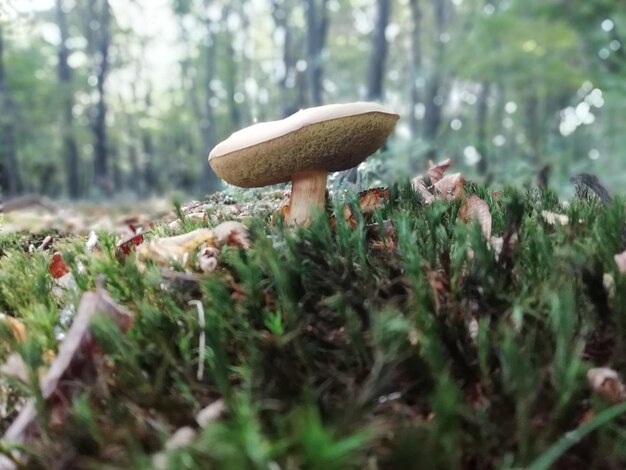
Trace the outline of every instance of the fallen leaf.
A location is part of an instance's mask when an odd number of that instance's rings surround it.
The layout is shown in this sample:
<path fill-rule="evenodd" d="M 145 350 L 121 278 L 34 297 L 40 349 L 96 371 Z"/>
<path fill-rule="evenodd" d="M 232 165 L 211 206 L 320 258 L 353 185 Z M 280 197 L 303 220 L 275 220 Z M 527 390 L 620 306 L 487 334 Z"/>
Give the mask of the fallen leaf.
<path fill-rule="evenodd" d="M 384 203 L 384 200 L 389 198 L 389 191 L 387 188 L 377 187 L 363 191 L 358 194 L 360 208 L 363 214 L 368 214 L 374 211 L 375 209 L 383 207 Z"/>
<path fill-rule="evenodd" d="M 365 227 L 368 239 L 372 238 L 371 245 L 373 249 L 391 250 L 396 248 L 396 232 L 391 220 L 385 220 L 383 223 L 383 229 L 384 233 L 381 233 L 379 224 L 370 224 Z"/>
<path fill-rule="evenodd" d="M 451 159 L 447 159 L 439 163 L 435 163 L 429 160 L 429 165 L 428 174 L 430 181 L 433 185 L 442 179 L 445 172 L 451 165 Z"/>
<path fill-rule="evenodd" d="M 131 314 L 118 304 L 102 289 L 97 289 L 96 292 L 87 292 L 82 296 L 76 317 L 48 370 L 40 381 L 41 397 L 46 400 L 52 416 L 62 416 L 66 413 L 77 390 L 72 384 L 79 381 L 86 385 L 96 380 L 96 372 L 95 358 L 100 352 L 90 332 L 91 321 L 97 315 L 104 314 L 110 316 L 122 332 L 126 332 L 132 325 L 133 318 Z M 9 446 L 27 444 L 29 440 L 35 438 L 39 433 L 35 400 L 30 399 L 4 434 L 2 441 Z M 8 459 L 0 457 L 0 468 L 15 468 Z"/>
<path fill-rule="evenodd" d="M 213 231 L 219 243 L 228 245 L 241 247 L 245 249 L 251 248 L 251 241 L 250 243 L 248 228 L 240 222 L 232 221 L 228 221 L 220 224 L 213 229 Z"/>
<path fill-rule="evenodd" d="M 449 286 L 448 281 L 443 273 L 439 271 L 431 269 L 427 263 L 423 262 L 421 267 L 426 271 L 426 275 L 432 292 L 435 310 L 437 312 L 439 311 L 444 300 L 449 290 Z"/>
<path fill-rule="evenodd" d="M 172 237 L 154 239 L 147 243 L 140 245 L 137 249 L 137 258 L 140 268 L 143 267 L 143 263 L 149 260 L 163 267 L 169 267 L 174 263 L 178 263 L 184 267 L 189 267 L 192 260 L 192 255 L 204 243 L 215 246 L 217 243 L 217 237 L 212 230 L 205 228 L 200 228 L 188 233 Z"/>
<path fill-rule="evenodd" d="M 439 195 L 448 200 L 454 200 L 462 198 L 465 194 L 464 185 L 464 179 L 460 172 L 448 175 L 445 176 L 434 185 L 435 194 Z"/>
<path fill-rule="evenodd" d="M 197 266 L 199 270 L 205 273 L 211 272 L 216 270 L 218 266 L 218 259 L 219 251 L 216 247 L 205 244 L 203 244 L 198 251 L 197 258 Z"/>
<path fill-rule="evenodd" d="M 593 391 L 609 402 L 615 404 L 626 400 L 626 387 L 621 381 L 616 371 L 609 368 L 604 367 L 602 368 L 593 368 L 588 371 L 587 376 L 588 382 Z"/>
<path fill-rule="evenodd" d="M 272 225 L 276 225 L 278 218 L 281 217 L 283 221 L 287 219 L 289 214 L 290 208 L 289 204 L 286 204 L 281 206 L 278 210 L 273 213 L 271 217 L 271 223 Z"/>
<path fill-rule="evenodd" d="M 383 207 L 384 203 L 384 200 L 389 198 L 389 189 L 381 187 L 376 187 L 358 193 L 359 205 L 360 210 L 366 220 L 366 222 L 370 220 L 375 209 Z M 350 204 L 344 204 L 342 209 L 344 220 L 354 229 L 358 224 L 357 219 L 353 212 Z M 334 220 L 331 220 L 331 224 L 334 224 Z"/>
<path fill-rule="evenodd" d="M 53 255 L 52 260 L 49 266 L 49 271 L 53 278 L 57 279 L 62 277 L 70 272 L 69 268 L 66 265 L 62 258 L 62 254 L 56 251 Z"/>
<path fill-rule="evenodd" d="M 27 333 L 26 327 L 22 322 L 15 318 L 2 313 L 0 313 L 0 321 L 6 322 L 11 330 L 14 337 L 17 341 L 21 342 L 25 341 Z"/>
<path fill-rule="evenodd" d="M 435 200 L 435 196 L 430 192 L 426 183 L 422 175 L 419 175 L 412 179 L 411 183 L 413 190 L 417 192 L 420 196 L 424 204 L 429 205 Z"/>
<path fill-rule="evenodd" d="M 543 219 L 550 225 L 554 225 L 559 224 L 565 226 L 569 224 L 569 218 L 565 215 L 543 210 L 541 213 Z"/>
<path fill-rule="evenodd" d="M 144 242 L 144 236 L 141 232 L 136 226 L 132 224 L 128 224 L 128 235 L 123 237 L 116 243 L 116 247 L 118 251 L 118 255 L 123 256 L 121 257 L 127 256 L 138 246 Z"/>
<path fill-rule="evenodd" d="M 467 199 L 460 207 L 458 217 L 466 223 L 468 223 L 472 220 L 477 220 L 481 227 L 482 232 L 486 239 L 490 239 L 492 228 L 492 218 L 490 213 L 488 204 L 476 195 L 470 195 Z"/>

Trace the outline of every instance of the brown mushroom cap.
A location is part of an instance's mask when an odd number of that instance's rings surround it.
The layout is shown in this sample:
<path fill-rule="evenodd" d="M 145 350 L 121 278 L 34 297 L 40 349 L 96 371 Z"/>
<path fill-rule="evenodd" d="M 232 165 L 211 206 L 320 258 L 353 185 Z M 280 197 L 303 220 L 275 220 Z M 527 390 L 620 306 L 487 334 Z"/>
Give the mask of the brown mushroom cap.
<path fill-rule="evenodd" d="M 260 187 L 290 181 L 293 175 L 301 172 L 322 170 L 329 172 L 345 170 L 356 166 L 381 147 L 394 129 L 399 116 L 388 109 L 376 103 L 355 103 L 328 105 L 302 110 L 282 120 L 256 124 L 236 132 L 215 147 L 209 155 L 209 161 L 216 174 L 228 183 L 241 187 Z"/>

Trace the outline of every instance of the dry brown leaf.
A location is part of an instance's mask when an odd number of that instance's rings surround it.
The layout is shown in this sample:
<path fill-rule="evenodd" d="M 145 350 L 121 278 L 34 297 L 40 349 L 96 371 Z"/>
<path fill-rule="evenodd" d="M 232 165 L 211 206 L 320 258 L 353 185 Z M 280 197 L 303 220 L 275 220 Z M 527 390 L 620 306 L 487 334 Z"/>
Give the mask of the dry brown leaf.
<path fill-rule="evenodd" d="M 25 341 L 27 333 L 26 327 L 22 322 L 15 318 L 2 313 L 0 313 L 0 322 L 6 322 L 11 330 L 14 337 L 17 341 L 21 342 Z"/>
<path fill-rule="evenodd" d="M 588 371 L 587 376 L 588 382 L 593 391 L 609 402 L 615 404 L 626 400 L 626 387 L 621 381 L 616 371 L 609 368 L 604 367 L 602 368 L 593 368 Z"/>
<path fill-rule="evenodd" d="M 486 239 L 490 239 L 492 228 L 492 218 L 490 213 L 488 204 L 476 195 L 470 195 L 460 208 L 458 217 L 466 223 L 468 223 L 473 219 L 477 220 L 481 227 L 482 232 Z"/>
<path fill-rule="evenodd" d="M 172 237 L 154 239 L 137 247 L 137 260 L 140 268 L 144 268 L 144 262 L 150 260 L 163 267 L 168 267 L 174 263 L 178 263 L 185 267 L 189 267 L 193 255 L 198 248 L 203 244 L 217 246 L 217 236 L 212 230 L 205 228 L 200 228 L 188 233 Z"/>
<path fill-rule="evenodd" d="M 435 194 L 449 200 L 461 199 L 465 195 L 464 184 L 464 179 L 461 173 L 453 173 L 455 174 L 446 175 L 434 185 Z"/>
<path fill-rule="evenodd" d="M 569 220 L 568 216 L 544 210 L 541 214 L 544 221 L 550 225 L 554 225 L 559 224 L 565 226 L 569 224 Z"/>
<path fill-rule="evenodd" d="M 439 311 L 441 307 L 442 302 L 448 292 L 449 288 L 448 281 L 442 272 L 431 269 L 425 262 L 422 266 L 427 272 L 426 274 L 433 296 L 435 311 Z"/>
<path fill-rule="evenodd" d="M 383 207 L 384 203 L 384 200 L 389 198 L 389 190 L 386 188 L 376 187 L 378 188 L 373 188 L 363 191 L 358 194 L 360 208 L 363 214 L 368 214 L 372 213 L 375 209 Z"/>
<path fill-rule="evenodd" d="M 614 255 L 614 259 L 617 265 L 618 269 L 620 273 L 626 273 L 626 251 L 622 252 L 622 253 Z"/>
<path fill-rule="evenodd" d="M 247 249 L 251 248 L 251 241 L 250 243 L 248 228 L 240 222 L 232 221 L 224 222 L 213 229 L 218 242 L 221 244 L 226 244 L 232 246 L 238 246 Z"/>
<path fill-rule="evenodd" d="M 596 417 L 595 413 L 593 409 L 589 409 L 583 412 L 578 421 L 578 425 L 580 426 L 585 424 L 591 421 Z"/>
<path fill-rule="evenodd" d="M 419 175 L 412 179 L 411 183 L 413 190 L 417 192 L 420 196 L 424 204 L 429 205 L 435 200 L 435 196 L 430 192 L 426 184 L 422 175 Z"/>
<path fill-rule="evenodd" d="M 451 159 L 447 159 L 439 163 L 435 163 L 429 159 L 428 165 L 429 163 L 428 175 L 432 184 L 434 184 L 441 180 L 445 172 L 451 165 Z"/>
<path fill-rule="evenodd" d="M 271 223 L 272 225 L 276 225 L 278 217 L 280 217 L 284 220 L 286 220 L 287 219 L 289 214 L 290 208 L 289 204 L 286 204 L 281 206 L 278 210 L 273 213 L 271 217 Z"/>
<path fill-rule="evenodd" d="M 204 272 L 209 272 L 217 269 L 217 256 L 219 252 L 219 246 L 223 244 L 242 247 L 248 249 L 251 245 L 247 228 L 239 222 L 229 221 L 221 224 L 213 229 L 201 228 L 188 233 L 171 237 L 154 239 L 137 247 L 137 261 L 140 269 L 145 269 L 145 262 L 150 260 L 163 267 L 169 267 L 176 262 L 185 268 L 197 268 Z"/>
<path fill-rule="evenodd" d="M 87 292 L 82 296 L 77 313 L 69 330 L 48 370 L 40 381 L 42 398 L 47 401 L 52 416 L 64 416 L 77 389 L 69 385 L 78 381 L 89 383 L 96 379 L 96 359 L 101 353 L 90 333 L 90 323 L 96 315 L 104 314 L 110 316 L 122 332 L 126 332 L 132 325 L 133 319 L 131 314 L 113 300 L 106 291 L 99 289 L 95 292 Z M 36 436 L 39 431 L 37 427 L 37 409 L 32 398 L 22 409 L 1 440 L 9 445 L 19 445 Z M 11 461 L 0 455 L 0 468 L 5 469 L 15 468 Z"/>
<path fill-rule="evenodd" d="M 218 248 L 209 244 L 203 244 L 198 251 L 196 262 L 196 264 L 199 270 L 205 273 L 211 272 L 216 270 L 218 266 L 218 257 L 220 252 Z"/>
<path fill-rule="evenodd" d="M 426 205 L 431 204 L 434 200 L 438 199 L 442 196 L 448 200 L 459 198 L 464 195 L 463 183 L 463 179 L 460 173 L 444 176 L 444 174 L 451 165 L 451 160 L 447 159 L 441 162 L 435 163 L 429 160 L 429 168 L 426 176 L 420 174 L 413 178 L 411 182 L 413 189 L 419 194 Z"/>

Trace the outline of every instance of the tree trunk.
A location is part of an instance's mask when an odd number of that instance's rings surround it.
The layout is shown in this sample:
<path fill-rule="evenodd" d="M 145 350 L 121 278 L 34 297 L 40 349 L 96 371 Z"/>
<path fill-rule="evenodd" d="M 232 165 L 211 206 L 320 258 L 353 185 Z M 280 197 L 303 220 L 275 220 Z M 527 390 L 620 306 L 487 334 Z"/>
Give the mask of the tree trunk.
<path fill-rule="evenodd" d="M 226 45 L 227 50 L 226 57 L 226 72 L 225 83 L 228 96 L 228 105 L 231 131 L 237 130 L 240 127 L 241 117 L 239 106 L 235 99 L 235 94 L 237 93 L 238 73 L 236 59 L 236 53 L 233 44 L 233 31 L 228 30 Z M 227 7 L 223 15 L 227 18 L 230 11 Z"/>
<path fill-rule="evenodd" d="M 488 100 L 491 89 L 491 84 L 488 82 L 483 82 L 478 100 L 477 115 L 477 150 L 481 157 L 477 165 L 478 173 L 482 176 L 486 175 L 488 168 L 488 148 L 487 139 L 488 105 Z"/>
<path fill-rule="evenodd" d="M 72 71 L 68 64 L 69 51 L 66 44 L 69 36 L 66 14 L 64 10 L 64 0 L 56 0 L 56 11 L 57 19 L 60 35 L 60 39 L 58 55 L 58 76 L 60 91 L 62 95 L 62 109 L 63 117 L 62 124 L 63 146 L 63 151 L 65 162 L 65 170 L 67 178 L 67 190 L 70 198 L 75 199 L 80 196 L 79 159 L 78 150 L 74 133 L 74 121 L 73 117 L 74 95 L 72 79 Z"/>
<path fill-rule="evenodd" d="M 434 56 L 432 62 L 434 66 L 427 84 L 426 91 L 424 124 L 423 131 L 423 136 L 426 141 L 430 143 L 431 147 L 426 157 L 435 160 L 437 157 L 437 151 L 435 146 L 435 142 L 441 122 L 442 110 L 445 100 L 443 94 L 443 90 L 442 83 L 443 79 L 441 70 L 439 66 L 443 60 L 445 49 L 445 45 L 442 40 L 442 36 L 446 31 L 446 26 L 447 0 L 432 0 L 435 26 L 433 34 L 433 42 L 436 44 Z"/>
<path fill-rule="evenodd" d="M 370 57 L 368 72 L 367 91 L 367 99 L 370 101 L 377 101 L 383 99 L 383 87 L 384 73 L 386 69 L 386 59 L 388 48 L 385 32 L 388 24 L 391 11 L 391 5 L 390 0 L 377 0 L 376 26 L 373 37 L 372 50 Z"/>
<path fill-rule="evenodd" d="M 328 26 L 327 4 L 328 0 L 305 0 L 305 5 L 307 24 L 307 83 L 309 106 L 320 106 L 323 102 L 322 92 L 323 76 L 323 72 L 322 53 L 325 46 Z"/>
<path fill-rule="evenodd" d="M 418 134 L 418 120 L 415 114 L 416 107 L 420 101 L 420 95 L 417 84 L 418 79 L 422 76 L 422 58 L 421 29 L 422 13 L 419 0 L 410 0 L 409 4 L 411 13 L 411 25 L 410 48 L 411 52 L 410 65 L 410 103 L 409 124 L 411 131 L 411 136 L 415 138 Z"/>
<path fill-rule="evenodd" d="M 377 0 L 376 24 L 373 36 L 372 49 L 368 70 L 366 99 L 369 101 L 380 101 L 383 97 L 383 85 L 386 60 L 388 45 L 385 34 L 391 11 L 391 7 L 390 0 Z M 341 173 L 340 180 L 360 185 L 357 166 Z"/>
<path fill-rule="evenodd" d="M 13 197 L 22 190 L 22 185 L 17 162 L 17 152 L 15 134 L 15 125 L 14 121 L 15 111 L 15 106 L 8 87 L 4 65 L 4 44 L 2 26 L 0 23 L 0 176 L 0 180 L 2 195 L 5 198 Z"/>
<path fill-rule="evenodd" d="M 154 160 L 156 157 L 154 149 L 153 138 L 150 129 L 143 128 L 141 131 L 143 170 L 143 177 L 144 195 L 151 194 L 158 188 L 158 180 L 154 168 L 155 168 L 155 164 Z M 151 89 L 149 86 L 145 96 L 145 106 L 148 110 L 152 108 Z"/>
<path fill-rule="evenodd" d="M 109 172 L 109 167 L 107 143 L 107 130 L 106 126 L 107 108 L 105 92 L 105 84 L 108 76 L 109 62 L 111 10 L 109 0 L 101 0 L 101 10 L 96 14 L 99 25 L 95 50 L 95 60 L 94 73 L 97 79 L 96 90 L 96 99 L 94 107 L 91 126 L 95 141 L 94 146 L 94 183 L 104 194 L 111 194 L 113 186 Z M 95 8 L 96 1 L 92 1 L 90 8 Z"/>
<path fill-rule="evenodd" d="M 203 136 L 205 148 L 205 159 L 203 163 L 202 181 L 200 186 L 202 191 L 207 194 L 216 191 L 220 186 L 219 180 L 211 168 L 207 158 L 210 151 L 215 145 L 215 119 L 212 100 L 214 93 L 210 85 L 215 75 L 216 69 L 216 42 L 217 38 L 212 31 L 212 21 L 208 16 L 204 19 L 207 38 L 207 44 L 205 54 L 206 66 L 204 106 L 204 119 L 201 120 L 200 129 Z M 205 6 L 208 6 L 209 1 L 205 0 Z"/>
<path fill-rule="evenodd" d="M 277 31 L 282 31 L 283 36 L 282 53 L 282 67 L 281 74 L 277 77 L 279 92 L 282 101 L 281 106 L 281 113 L 284 118 L 296 112 L 298 106 L 295 102 L 294 94 L 292 90 L 296 83 L 296 74 L 295 65 L 296 61 L 293 52 L 293 33 L 288 20 L 291 12 L 286 8 L 286 1 L 272 0 L 272 17 Z"/>
<path fill-rule="evenodd" d="M 540 171 L 540 133 L 541 131 L 539 121 L 539 101 L 536 95 L 534 94 L 527 98 L 525 110 L 526 125 L 529 147 L 529 157 L 536 171 Z"/>

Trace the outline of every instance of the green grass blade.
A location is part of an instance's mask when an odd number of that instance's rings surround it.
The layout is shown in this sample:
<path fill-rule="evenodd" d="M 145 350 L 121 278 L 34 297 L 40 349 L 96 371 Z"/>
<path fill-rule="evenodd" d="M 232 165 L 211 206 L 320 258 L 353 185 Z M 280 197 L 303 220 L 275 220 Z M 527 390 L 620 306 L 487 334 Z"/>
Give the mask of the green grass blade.
<path fill-rule="evenodd" d="M 531 464 L 529 465 L 528 470 L 546 470 L 572 447 L 583 439 L 587 435 L 601 426 L 611 421 L 626 412 L 626 403 L 620 403 L 602 411 L 592 420 L 580 426 L 573 431 L 567 433 Z"/>

